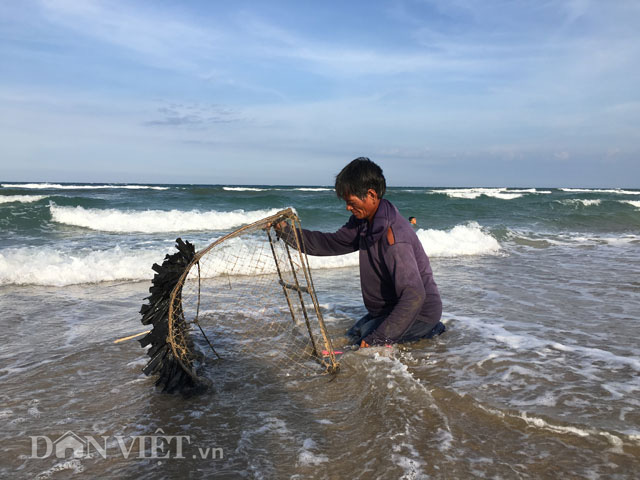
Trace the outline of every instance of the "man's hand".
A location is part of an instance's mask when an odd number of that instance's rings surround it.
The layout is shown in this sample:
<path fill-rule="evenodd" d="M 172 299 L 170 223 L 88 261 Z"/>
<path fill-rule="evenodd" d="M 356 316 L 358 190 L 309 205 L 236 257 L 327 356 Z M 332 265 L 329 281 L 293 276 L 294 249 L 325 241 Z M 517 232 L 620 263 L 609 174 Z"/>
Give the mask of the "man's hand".
<path fill-rule="evenodd" d="M 285 228 L 287 224 L 286 220 L 283 220 L 277 223 L 272 223 L 270 222 L 266 224 L 265 229 L 268 229 L 272 227 L 277 231 L 280 231 Z"/>
<path fill-rule="evenodd" d="M 360 344 L 360 348 L 366 348 L 371 347 L 370 345 L 363 340 L 362 340 Z M 393 345 L 391 344 L 385 344 L 384 346 L 387 348 L 393 348 Z"/>
<path fill-rule="evenodd" d="M 286 227 L 287 223 L 285 219 L 277 223 L 272 223 L 270 222 L 266 224 L 266 227 L 267 229 L 272 227 L 276 230 L 281 230 Z"/>

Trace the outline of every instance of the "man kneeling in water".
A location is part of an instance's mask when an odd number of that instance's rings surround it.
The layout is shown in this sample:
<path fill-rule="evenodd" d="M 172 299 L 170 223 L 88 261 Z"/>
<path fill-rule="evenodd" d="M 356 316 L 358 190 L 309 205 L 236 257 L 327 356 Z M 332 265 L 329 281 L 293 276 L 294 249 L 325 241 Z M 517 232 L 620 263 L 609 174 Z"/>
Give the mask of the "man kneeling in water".
<path fill-rule="evenodd" d="M 386 182 L 381 168 L 367 158 L 361 157 L 349 163 L 336 177 L 335 188 L 337 195 L 346 202 L 346 209 L 352 213 L 347 223 L 334 233 L 302 230 L 304 244 L 308 255 L 322 256 L 339 255 L 359 251 L 359 259 L 361 286 L 364 303 L 368 313 L 351 327 L 347 334 L 352 342 L 364 347 L 430 338 L 445 332 L 445 326 L 441 323 L 442 303 L 427 255 L 409 221 L 402 217 L 395 206 L 383 198 L 386 190 Z M 293 240 L 293 231 L 285 227 L 280 229 L 280 236 L 290 244 Z"/>

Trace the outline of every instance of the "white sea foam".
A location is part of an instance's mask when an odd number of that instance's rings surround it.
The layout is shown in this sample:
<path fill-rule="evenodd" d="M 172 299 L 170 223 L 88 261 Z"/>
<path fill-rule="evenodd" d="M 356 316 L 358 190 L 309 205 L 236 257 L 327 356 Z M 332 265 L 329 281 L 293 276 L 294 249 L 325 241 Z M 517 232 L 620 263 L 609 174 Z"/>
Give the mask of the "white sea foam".
<path fill-rule="evenodd" d="M 626 236 L 612 237 L 599 237 L 598 240 L 604 242 L 608 245 L 615 246 L 626 246 L 640 242 L 640 236 L 636 235 L 624 235 Z"/>
<path fill-rule="evenodd" d="M 418 458 L 410 458 L 406 456 L 393 453 L 391 455 L 392 462 L 403 469 L 403 474 L 399 478 L 402 480 L 412 480 L 428 478 L 421 468 L 424 462 Z"/>
<path fill-rule="evenodd" d="M 470 317 L 464 317 L 464 324 L 475 331 L 480 335 L 497 343 L 502 344 L 513 350 L 530 350 L 541 351 L 545 349 L 549 349 L 581 356 L 592 362 L 601 361 L 612 367 L 616 365 L 629 367 L 640 372 L 640 360 L 632 356 L 619 355 L 600 348 L 590 347 L 574 344 L 564 344 L 539 338 L 526 332 L 514 333 L 508 330 L 504 325 Z"/>
<path fill-rule="evenodd" d="M 109 209 L 89 209 L 82 207 L 66 207 L 50 204 L 50 211 L 54 222 L 101 231 L 112 232 L 138 232 L 149 233 L 224 230 L 251 223 L 278 212 L 280 209 L 247 211 L 240 210 L 224 212 L 212 211 L 149 210 L 140 211 Z"/>
<path fill-rule="evenodd" d="M 584 357 L 590 358 L 594 361 L 602 361 L 609 365 L 624 365 L 630 367 L 636 371 L 640 372 L 640 361 L 636 358 L 615 354 L 609 351 L 598 348 L 590 347 L 586 347 L 578 345 L 573 345 L 568 347 L 562 344 L 554 343 L 551 348 L 562 350 L 560 351 L 571 351 Z M 561 344 L 562 348 L 558 348 Z M 569 348 L 572 350 L 565 350 Z"/>
<path fill-rule="evenodd" d="M 622 201 L 619 202 L 629 204 L 639 209 L 640 209 L 640 201 L 620 200 Z"/>
<path fill-rule="evenodd" d="M 324 425 L 333 425 L 334 423 L 334 422 L 328 419 L 318 419 L 314 422 Z M 2 418 L 1 415 L 2 412 L 0 412 L 0 418 Z"/>
<path fill-rule="evenodd" d="M 313 450 L 317 448 L 316 444 L 310 437 L 304 440 L 302 449 L 300 451 L 298 457 L 298 464 L 306 466 L 316 466 L 328 462 L 329 458 L 325 455 L 314 453 Z"/>
<path fill-rule="evenodd" d="M 154 186 L 146 185 L 87 185 L 65 184 L 66 185 L 47 183 L 30 183 L 28 184 L 2 184 L 2 187 L 7 188 L 38 189 L 58 189 L 71 190 L 94 189 L 130 189 L 134 190 L 141 189 L 168 190 L 169 187 Z"/>
<path fill-rule="evenodd" d="M 564 245 L 573 246 L 577 245 L 592 246 L 604 245 L 618 247 L 628 246 L 636 243 L 640 241 L 640 236 L 628 234 L 614 237 L 608 236 L 587 236 L 577 235 L 565 235 L 559 236 L 555 239 L 547 239 L 548 242 L 557 245 Z"/>
<path fill-rule="evenodd" d="M 61 286 L 75 284 L 128 280 L 149 280 L 153 275 L 151 268 L 152 263 L 161 263 L 166 253 L 171 253 L 173 249 L 156 246 L 145 250 L 116 247 L 104 250 L 66 250 L 47 247 L 25 247 L 0 250 L 0 285 L 13 284 L 28 284 Z M 496 253 L 500 248 L 496 240 L 481 231 L 477 224 L 457 226 L 449 231 L 419 231 L 418 234 L 428 254 L 434 257 Z M 308 256 L 311 269 L 327 269 L 357 266 L 359 261 L 358 252 L 347 255 L 327 257 Z M 231 249 L 235 257 L 251 259 L 251 253 L 260 247 L 260 240 L 251 237 L 231 239 L 220 248 Z M 250 261 L 244 266 L 240 266 L 236 273 L 240 275 L 255 275 L 275 272 L 275 266 L 260 263 L 260 272 Z M 205 276 L 212 277 L 220 274 L 219 268 L 211 267 L 204 272 Z M 257 217 L 261 218 L 265 214 L 259 213 Z M 130 217 L 127 222 L 134 222 Z"/>
<path fill-rule="evenodd" d="M 464 225 L 459 225 L 447 231 L 430 229 L 426 230 L 421 229 L 417 231 L 417 235 L 429 257 L 451 257 L 475 255 L 496 254 L 502 249 L 496 239 L 489 234 L 482 231 L 480 225 L 474 222 Z M 311 268 L 335 268 L 355 266 L 359 265 L 359 256 L 357 252 L 351 254 L 329 257 L 320 257 L 308 256 Z"/>
<path fill-rule="evenodd" d="M 636 190 L 610 189 L 591 189 L 569 188 L 561 188 L 559 189 L 565 192 L 586 193 L 611 193 L 615 194 L 636 195 L 640 195 L 640 190 Z"/>
<path fill-rule="evenodd" d="M 0 196 L 0 204 L 9 203 L 31 203 L 47 198 L 47 196 L 37 195 L 7 195 L 3 196 Z"/>
<path fill-rule="evenodd" d="M 483 195 L 490 197 L 506 200 L 510 200 L 522 197 L 524 193 L 512 193 L 505 188 L 461 188 L 457 189 L 444 189 L 431 191 L 428 193 L 436 193 L 445 194 L 452 198 L 475 199 Z"/>
<path fill-rule="evenodd" d="M 621 438 L 606 431 L 600 431 L 592 429 L 583 429 L 578 427 L 557 425 L 548 422 L 540 418 L 529 416 L 526 412 L 522 412 L 520 416 L 527 424 L 527 425 L 561 434 L 571 434 L 582 437 L 587 437 L 591 435 L 598 435 L 604 437 L 608 441 L 611 446 L 611 450 L 617 453 L 623 453 L 623 447 L 624 443 Z"/>
<path fill-rule="evenodd" d="M 526 412 L 521 412 L 520 418 L 525 421 L 529 425 L 541 429 L 549 430 L 555 433 L 568 434 L 573 434 L 582 437 L 586 437 L 590 435 L 590 432 L 576 427 L 568 426 L 563 426 L 551 424 L 541 418 L 528 416 Z"/>
<path fill-rule="evenodd" d="M 294 190 L 303 191 L 317 192 L 320 191 L 331 191 L 335 189 L 331 188 L 321 187 L 316 188 L 308 187 L 303 187 L 299 188 L 295 188 Z"/>
<path fill-rule="evenodd" d="M 225 187 L 227 186 L 223 187 L 223 190 L 228 191 L 234 191 L 238 192 L 245 191 L 265 191 L 270 190 L 265 188 L 249 187 Z"/>
<path fill-rule="evenodd" d="M 155 263 L 161 263 L 166 251 L 159 249 L 136 251 L 115 247 L 108 250 L 96 251 L 84 250 L 68 252 L 50 248 L 22 247 L 0 250 L 0 285 L 11 284 L 24 285 L 28 284 L 60 286 L 118 280 L 148 280 L 154 275 L 151 266 Z"/>
<path fill-rule="evenodd" d="M 495 409 L 481 404 L 476 404 L 479 408 L 496 416 L 502 418 L 508 417 L 521 419 L 530 427 L 549 431 L 560 434 L 575 435 L 581 437 L 588 437 L 592 435 L 604 436 L 614 447 L 620 447 L 624 442 L 617 436 L 605 431 L 601 431 L 594 429 L 583 428 L 567 425 L 559 425 L 551 423 L 539 417 L 532 416 L 526 412 L 523 411 L 516 415 L 511 413 Z M 633 436 L 628 436 L 629 440 L 634 441 Z"/>
<path fill-rule="evenodd" d="M 481 226 L 475 222 L 471 222 L 465 225 L 459 225 L 447 231 L 428 229 L 427 230 L 419 229 L 417 234 L 428 255 L 432 257 L 450 257 L 470 255 L 495 254 L 501 250 L 500 245 L 496 239 L 489 234 L 482 231 Z"/>
<path fill-rule="evenodd" d="M 529 232 L 514 230 L 509 230 L 508 235 L 509 239 L 519 239 L 531 242 L 532 246 L 542 247 L 553 246 L 566 246 L 570 247 L 581 246 L 601 246 L 603 245 L 621 247 L 632 245 L 640 242 L 640 235 L 625 234 L 618 236 L 603 236 L 599 235 L 587 236 L 583 234 L 574 233 L 552 234 L 537 234 Z"/>
<path fill-rule="evenodd" d="M 36 480 L 42 480 L 51 478 L 54 474 L 65 471 L 72 471 L 68 473 L 80 473 L 84 472 L 84 466 L 79 459 L 74 459 L 70 460 L 65 460 L 55 464 L 55 465 L 47 470 L 40 473 L 35 476 Z"/>
<path fill-rule="evenodd" d="M 601 199 L 565 199 L 563 200 L 556 200 L 556 202 L 566 205 L 573 206 L 577 208 L 580 204 L 584 207 L 593 206 L 597 206 L 601 204 Z"/>
<path fill-rule="evenodd" d="M 553 193 L 552 191 L 548 190 L 539 190 L 535 188 L 530 188 L 528 189 L 509 189 L 508 192 L 526 193 L 539 194 L 549 194 Z"/>
<path fill-rule="evenodd" d="M 336 268 L 351 267 L 359 265 L 359 255 L 357 251 L 346 255 L 324 257 L 312 256 L 308 256 L 310 267 L 313 269 L 321 269 Z"/>

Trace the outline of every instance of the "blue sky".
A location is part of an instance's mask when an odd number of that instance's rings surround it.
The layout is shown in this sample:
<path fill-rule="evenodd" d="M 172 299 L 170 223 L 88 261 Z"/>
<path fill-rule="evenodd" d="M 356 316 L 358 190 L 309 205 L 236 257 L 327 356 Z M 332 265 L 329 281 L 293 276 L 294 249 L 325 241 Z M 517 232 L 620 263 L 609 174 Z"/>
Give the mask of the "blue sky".
<path fill-rule="evenodd" d="M 150 1 L 26 0 L 0 2 L 0 181 L 144 182 L 258 184 L 330 184 L 343 165 L 357 156 L 367 156 L 382 165 L 390 185 L 441 186 L 565 186 L 640 187 L 640 2 L 633 0 L 510 0 L 426 0 L 301 2 L 297 1 Z"/>

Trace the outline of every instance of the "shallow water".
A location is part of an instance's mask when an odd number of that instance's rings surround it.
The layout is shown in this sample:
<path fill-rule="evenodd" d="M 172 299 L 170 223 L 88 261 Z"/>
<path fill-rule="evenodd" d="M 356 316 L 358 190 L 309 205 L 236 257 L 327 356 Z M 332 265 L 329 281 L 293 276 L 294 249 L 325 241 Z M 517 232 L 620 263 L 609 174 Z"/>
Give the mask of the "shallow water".
<path fill-rule="evenodd" d="M 434 269 L 444 296 L 447 332 L 441 337 L 394 349 L 390 357 L 371 352 L 346 352 L 342 357 L 342 372 L 336 376 L 288 376 L 251 356 L 209 363 L 204 371 L 214 385 L 213 391 L 192 398 L 156 393 L 150 379 L 139 373 L 147 358 L 135 340 L 115 345 L 112 340 L 140 329 L 136 313 L 149 286 L 145 282 L 58 287 L 2 287 L 0 306 L 4 314 L 0 377 L 3 385 L 2 476 L 100 478 L 216 475 L 223 478 L 633 478 L 640 467 L 639 355 L 637 340 L 639 303 L 636 287 L 628 282 L 638 268 L 638 248 L 623 252 L 608 248 L 565 252 L 514 250 L 508 255 L 434 261 Z M 68 431 L 84 436 L 134 439 L 136 435 L 153 435 L 160 427 L 165 435 L 188 435 L 191 443 L 184 445 L 185 458 L 138 458 L 125 458 L 114 443 L 107 458 L 32 458 L 31 436 L 40 435 L 56 439 Z M 356 269 L 318 270 L 314 277 L 326 321 L 336 339 L 361 312 Z M 198 448 L 220 448 L 224 458 L 202 459 Z M 574 254 L 582 259 L 586 275 L 576 275 Z M 39 455 L 46 449 L 41 439 Z"/>
<path fill-rule="evenodd" d="M 135 340 L 114 345 L 112 340 L 144 330 L 138 313 L 150 285 L 152 262 L 161 262 L 177 233 L 166 225 L 172 216 L 149 210 L 159 205 L 190 212 L 191 229 L 181 236 L 205 244 L 254 214 L 290 204 L 297 206 L 306 227 L 321 229 L 336 228 L 345 216 L 331 200 L 333 192 L 266 188 L 259 190 L 225 190 L 220 187 L 172 187 L 165 190 L 68 189 L 35 189 L 47 199 L 9 198 L 29 193 L 12 185 L 0 212 L 4 246 L 0 251 L 0 422 L 0 477 L 15 478 L 390 478 L 542 478 L 633 479 L 640 470 L 640 289 L 640 210 L 638 192 L 554 191 L 488 189 L 458 189 L 442 193 L 412 189 L 392 191 L 392 201 L 424 222 L 418 233 L 429 254 L 443 300 L 447 332 L 440 337 L 392 349 L 345 351 L 338 376 L 309 375 L 239 350 L 219 361 L 209 358 L 201 371 L 214 385 L 207 393 L 189 398 L 159 393 L 141 372 L 148 358 Z M 317 293 L 330 334 L 338 342 L 345 330 L 364 313 L 354 259 L 310 259 Z M 94 442 L 87 452 L 66 450 L 62 459 L 46 449 L 68 432 Z M 115 231 L 121 223 L 156 219 L 154 233 Z M 250 321 L 240 300 L 230 296 L 227 309 Z M 51 197 L 67 217 L 61 222 L 51 218 Z M 77 225 L 90 220 L 103 222 L 88 229 Z M 268 334 L 257 328 L 256 337 L 268 343 Z M 212 218 L 224 226 L 207 230 Z M 213 340 L 225 352 L 225 338 Z M 248 209 L 229 217 L 234 207 Z"/>

